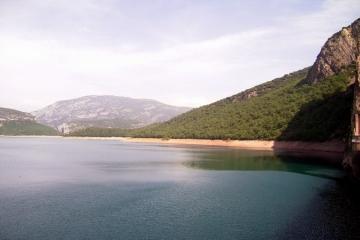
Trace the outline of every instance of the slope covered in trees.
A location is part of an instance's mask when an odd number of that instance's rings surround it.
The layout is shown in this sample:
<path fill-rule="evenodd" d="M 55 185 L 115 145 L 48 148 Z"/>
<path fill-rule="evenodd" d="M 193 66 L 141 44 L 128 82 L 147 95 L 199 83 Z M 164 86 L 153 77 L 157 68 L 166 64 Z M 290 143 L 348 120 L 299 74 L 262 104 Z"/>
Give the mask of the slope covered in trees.
<path fill-rule="evenodd" d="M 108 130 L 109 135 L 122 135 L 136 137 L 181 138 L 206 139 L 246 139 L 323 141 L 334 139 L 345 139 L 350 131 L 353 96 L 353 89 L 356 73 L 355 63 L 360 64 L 359 52 L 360 40 L 360 19 L 356 19 L 351 25 L 343 28 L 328 39 L 322 48 L 312 67 L 292 73 L 206 106 L 201 107 L 176 117 L 164 123 L 150 126 L 144 128 L 126 131 L 116 130 Z M 91 129 L 78 134 L 94 136 L 99 134 L 100 129 Z"/>
<path fill-rule="evenodd" d="M 0 135 L 58 135 L 57 131 L 51 127 L 40 124 L 35 121 L 35 117 L 29 113 L 19 111 L 14 109 L 4 108 L 0 107 Z"/>
<path fill-rule="evenodd" d="M 152 125 L 147 127 L 133 130 L 109 129 L 87 129 L 73 133 L 73 135 L 84 136 L 120 136 L 143 137 L 170 138 L 217 139 L 254 139 L 303 140 L 320 141 L 332 139 L 345 139 L 350 122 L 350 114 L 352 103 L 352 94 L 350 82 L 355 73 L 355 68 L 352 64 L 339 73 L 316 84 L 310 84 L 303 81 L 307 74 L 308 68 L 295 72 L 245 91 L 233 96 L 193 110 L 164 123 Z"/>
<path fill-rule="evenodd" d="M 21 120 L 17 121 L 8 121 L 1 123 L 0 130 L 0 135 L 50 135 L 48 136 L 54 135 L 58 135 L 58 132 L 54 129 L 48 126 L 43 125 L 38 123 L 34 121 L 24 120 Z"/>

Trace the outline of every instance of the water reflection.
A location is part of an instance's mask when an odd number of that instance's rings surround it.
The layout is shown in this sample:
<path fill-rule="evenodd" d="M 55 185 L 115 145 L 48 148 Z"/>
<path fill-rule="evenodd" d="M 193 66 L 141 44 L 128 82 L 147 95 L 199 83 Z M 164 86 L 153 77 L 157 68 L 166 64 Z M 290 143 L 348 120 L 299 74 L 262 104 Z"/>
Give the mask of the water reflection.
<path fill-rule="evenodd" d="M 332 179 L 338 179 L 343 177 L 344 175 L 343 171 L 339 169 L 339 156 L 335 155 L 311 156 L 313 157 L 305 156 L 300 154 L 283 152 L 281 153 L 274 153 L 267 151 L 258 151 L 230 150 L 215 150 L 211 151 L 194 153 L 192 160 L 185 162 L 184 165 L 192 168 L 210 170 L 228 170 L 251 171 L 282 171 L 291 172 Z"/>
<path fill-rule="evenodd" d="M 342 239 L 359 239 L 360 227 L 359 187 L 352 188 L 348 182 L 338 176 L 342 173 L 340 169 L 328 164 L 330 158 L 304 158 L 303 154 L 293 155 L 268 152 L 213 148 L 120 143 L 115 141 L 89 141 L 65 139 L 24 139 L 20 138 L 12 139 L 0 138 L 0 239 L 142 239 Z"/>
<path fill-rule="evenodd" d="M 338 239 L 343 240 L 360 239 L 360 204 L 359 206 L 360 199 L 359 184 L 351 179 L 345 177 L 334 182 L 329 182 L 326 186 L 319 190 L 318 197 L 311 199 L 303 210 L 296 215 L 293 216 L 292 220 L 287 223 L 286 229 L 280 234 L 279 239 Z"/>

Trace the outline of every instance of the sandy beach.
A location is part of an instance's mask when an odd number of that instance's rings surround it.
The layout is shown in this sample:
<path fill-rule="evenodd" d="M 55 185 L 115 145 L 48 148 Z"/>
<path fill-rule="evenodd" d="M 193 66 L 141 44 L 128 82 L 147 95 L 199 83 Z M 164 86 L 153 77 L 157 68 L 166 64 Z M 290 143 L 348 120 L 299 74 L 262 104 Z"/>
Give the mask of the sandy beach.
<path fill-rule="evenodd" d="M 148 138 L 124 138 L 126 137 L 118 139 L 129 142 L 148 143 L 164 144 L 187 145 L 196 145 L 211 146 L 230 147 L 257 150 L 267 150 L 274 151 L 278 150 L 289 151 L 317 151 L 326 152 L 343 153 L 345 149 L 345 145 L 342 141 L 320 142 L 311 142 L 289 141 L 277 141 L 255 140 L 217 140 L 195 139 L 170 139 Z"/>

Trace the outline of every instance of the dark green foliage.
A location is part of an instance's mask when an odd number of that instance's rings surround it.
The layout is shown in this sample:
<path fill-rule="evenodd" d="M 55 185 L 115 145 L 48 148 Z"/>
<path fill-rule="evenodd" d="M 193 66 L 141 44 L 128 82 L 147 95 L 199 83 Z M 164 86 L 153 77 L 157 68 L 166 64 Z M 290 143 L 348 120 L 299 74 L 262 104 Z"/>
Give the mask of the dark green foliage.
<path fill-rule="evenodd" d="M 18 120 L 20 121 L 9 121 L 3 122 L 1 127 L 0 128 L 0 135 L 53 135 L 58 135 L 58 132 L 54 129 L 50 127 L 40 124 L 34 121 L 22 120 L 23 121 Z"/>
<path fill-rule="evenodd" d="M 84 129 L 72 132 L 67 135 L 68 136 L 78 136 L 83 137 L 87 136 L 98 137 L 119 137 L 127 135 L 129 131 L 128 129 L 112 128 L 88 128 Z"/>
<path fill-rule="evenodd" d="M 350 114 L 352 103 L 352 92 L 349 88 L 349 80 L 354 74 L 354 67 L 350 66 L 339 74 L 312 85 L 302 83 L 309 69 L 301 70 L 258 86 L 233 96 L 203 107 L 198 108 L 174 118 L 167 122 L 125 132 L 115 130 L 119 135 L 137 137 L 176 138 L 211 139 L 265 139 L 321 141 L 332 139 L 344 139 L 350 124 Z"/>
<path fill-rule="evenodd" d="M 350 120 L 352 100 L 352 91 L 347 91 L 338 93 L 330 97 L 308 103 L 303 105 L 300 110 L 289 123 L 286 129 L 281 134 L 279 137 L 280 140 L 295 139 L 312 141 L 313 140 L 346 139 L 346 132 L 350 132 Z"/>
<path fill-rule="evenodd" d="M 97 129 L 97 128 L 101 129 L 112 128 L 119 128 L 128 129 L 137 124 L 141 124 L 140 122 L 135 120 L 129 119 L 101 119 L 97 120 L 96 119 L 92 120 L 75 120 L 70 122 L 70 124 L 76 124 L 74 125 L 80 126 L 84 128 L 93 128 Z M 92 127 L 94 126 L 99 126 L 97 127 Z"/>

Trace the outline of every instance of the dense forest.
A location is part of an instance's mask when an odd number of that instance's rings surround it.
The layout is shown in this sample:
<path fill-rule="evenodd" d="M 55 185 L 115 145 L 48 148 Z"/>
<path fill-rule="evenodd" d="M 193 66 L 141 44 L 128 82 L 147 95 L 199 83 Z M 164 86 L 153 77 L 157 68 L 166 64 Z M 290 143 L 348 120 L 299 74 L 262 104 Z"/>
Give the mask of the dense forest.
<path fill-rule="evenodd" d="M 34 121 L 23 120 L 19 121 L 6 121 L 1 123 L 0 130 L 0 135 L 58 135 L 58 132 L 54 129 L 50 127 L 40 124 Z"/>
<path fill-rule="evenodd" d="M 318 141 L 333 139 L 344 139 L 350 124 L 350 114 L 352 103 L 352 93 L 350 83 L 351 78 L 355 75 L 355 66 L 349 66 L 336 75 L 327 78 L 315 84 L 309 84 L 303 81 L 308 73 L 308 68 L 278 78 L 217 102 L 190 111 L 163 123 L 151 125 L 143 128 L 130 130 L 116 129 L 84 129 L 71 134 L 77 136 L 119 136 L 142 137 L 171 138 L 216 139 L 264 139 Z"/>

